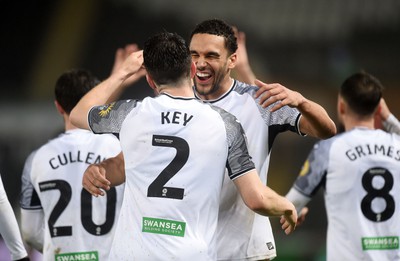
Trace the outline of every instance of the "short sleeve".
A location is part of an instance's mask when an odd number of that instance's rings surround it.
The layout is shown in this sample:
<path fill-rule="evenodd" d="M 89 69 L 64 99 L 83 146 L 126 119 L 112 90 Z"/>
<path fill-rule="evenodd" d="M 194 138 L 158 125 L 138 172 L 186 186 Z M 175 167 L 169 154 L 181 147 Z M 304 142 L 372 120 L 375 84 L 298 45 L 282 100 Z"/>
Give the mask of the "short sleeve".
<path fill-rule="evenodd" d="M 97 106 L 93 107 L 89 112 L 88 117 L 88 122 L 90 127 L 93 132 L 97 134 L 110 133 L 117 134 L 120 132 L 122 124 L 128 114 L 137 106 L 138 102 L 137 100 L 122 100 L 120 101 L 114 102 L 107 105 Z"/>

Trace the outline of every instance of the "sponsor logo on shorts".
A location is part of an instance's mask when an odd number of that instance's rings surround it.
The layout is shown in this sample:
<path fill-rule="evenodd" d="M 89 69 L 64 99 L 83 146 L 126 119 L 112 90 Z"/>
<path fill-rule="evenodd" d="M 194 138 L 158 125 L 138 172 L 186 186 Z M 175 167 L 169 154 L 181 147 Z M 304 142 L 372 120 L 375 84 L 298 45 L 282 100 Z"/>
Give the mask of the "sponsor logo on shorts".
<path fill-rule="evenodd" d="M 155 218 L 143 217 L 142 224 L 142 232 L 153 233 L 158 234 L 162 234 L 174 236 L 184 237 L 186 224 L 185 222 L 176 221 L 172 220 L 161 219 Z"/>
<path fill-rule="evenodd" d="M 395 236 L 389 236 L 387 237 L 363 237 L 362 240 L 362 246 L 363 250 L 382 250 L 399 249 L 399 237 Z"/>

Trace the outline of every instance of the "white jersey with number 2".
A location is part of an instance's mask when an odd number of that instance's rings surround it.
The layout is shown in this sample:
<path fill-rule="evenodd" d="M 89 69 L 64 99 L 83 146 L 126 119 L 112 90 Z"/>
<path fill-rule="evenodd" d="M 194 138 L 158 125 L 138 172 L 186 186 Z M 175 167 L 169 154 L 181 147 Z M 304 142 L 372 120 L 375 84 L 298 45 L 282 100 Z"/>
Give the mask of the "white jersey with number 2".
<path fill-rule="evenodd" d="M 89 114 L 89 123 L 93 132 L 119 132 L 124 157 L 126 178 L 125 192 L 118 225 L 109 260 L 149 260 L 199 261 L 216 260 L 216 229 L 220 194 L 226 166 L 229 170 L 230 179 L 234 179 L 255 168 L 247 152 L 246 140 L 242 129 L 234 116 L 222 110 L 192 98 L 173 97 L 166 94 L 162 94 L 155 98 L 146 98 L 142 101 L 120 101 L 110 105 L 93 108 Z"/>

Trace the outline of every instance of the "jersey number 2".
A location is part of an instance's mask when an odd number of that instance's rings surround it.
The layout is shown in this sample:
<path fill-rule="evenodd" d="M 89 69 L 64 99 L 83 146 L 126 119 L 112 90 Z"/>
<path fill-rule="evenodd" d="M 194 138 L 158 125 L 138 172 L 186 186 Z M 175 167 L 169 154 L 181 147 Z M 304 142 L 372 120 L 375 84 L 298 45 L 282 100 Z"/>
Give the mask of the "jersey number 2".
<path fill-rule="evenodd" d="M 172 161 L 169 164 L 157 177 L 149 186 L 147 196 L 150 197 L 156 197 L 176 199 L 183 199 L 184 193 L 184 188 L 166 187 L 165 184 L 184 166 L 188 159 L 189 155 L 189 146 L 187 142 L 183 139 L 178 137 L 171 136 L 157 135 L 153 135 L 152 144 L 153 146 L 170 147 L 176 149 L 176 155 Z"/>

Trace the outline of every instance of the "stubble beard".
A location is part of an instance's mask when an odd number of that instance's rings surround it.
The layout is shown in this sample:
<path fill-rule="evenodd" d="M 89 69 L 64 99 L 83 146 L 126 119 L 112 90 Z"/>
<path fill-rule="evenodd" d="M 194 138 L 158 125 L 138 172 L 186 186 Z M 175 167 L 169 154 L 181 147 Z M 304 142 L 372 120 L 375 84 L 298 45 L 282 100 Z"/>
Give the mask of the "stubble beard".
<path fill-rule="evenodd" d="M 198 84 L 195 78 L 194 79 L 194 83 L 195 89 L 197 93 L 198 94 L 202 96 L 202 99 L 216 99 L 220 97 L 215 97 L 211 98 L 212 95 L 219 92 L 222 88 L 221 83 L 223 79 L 224 75 L 222 73 L 218 73 L 214 75 L 214 80 L 212 84 L 211 88 L 207 89 L 206 88 L 202 88 L 201 91 L 198 87 Z M 224 69 L 223 67 L 221 71 L 223 71 L 225 70 L 225 66 Z"/>

